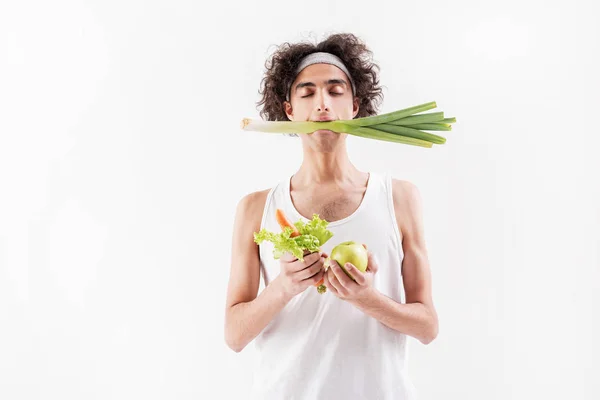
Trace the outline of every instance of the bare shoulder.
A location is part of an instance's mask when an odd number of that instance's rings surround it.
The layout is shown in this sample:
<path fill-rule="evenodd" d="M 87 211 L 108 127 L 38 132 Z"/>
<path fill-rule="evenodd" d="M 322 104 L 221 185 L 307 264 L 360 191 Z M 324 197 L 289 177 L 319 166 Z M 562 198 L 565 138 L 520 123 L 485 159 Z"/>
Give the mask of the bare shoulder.
<path fill-rule="evenodd" d="M 419 188 L 413 183 L 406 180 L 392 179 L 392 187 L 394 206 L 401 209 L 403 211 L 407 211 L 406 208 L 413 209 L 416 207 L 420 207 L 421 201 L 421 194 Z"/>
<path fill-rule="evenodd" d="M 416 230 L 420 230 L 422 217 L 422 202 L 421 193 L 416 184 L 406 180 L 392 179 L 392 187 L 394 207 L 398 224 L 403 236 L 411 235 Z"/>
<path fill-rule="evenodd" d="M 238 203 L 236 212 L 238 216 L 243 216 L 245 219 L 250 218 L 254 221 L 258 221 L 259 225 L 262 218 L 263 212 L 270 189 L 266 189 L 258 191 L 252 192 L 245 195 L 240 199 Z"/>
<path fill-rule="evenodd" d="M 237 236 L 241 242 L 246 241 L 243 239 L 253 238 L 253 232 L 257 232 L 259 231 L 267 199 L 270 189 L 266 189 L 248 193 L 241 198 L 238 202 L 235 214 L 234 227 L 234 240 Z"/>

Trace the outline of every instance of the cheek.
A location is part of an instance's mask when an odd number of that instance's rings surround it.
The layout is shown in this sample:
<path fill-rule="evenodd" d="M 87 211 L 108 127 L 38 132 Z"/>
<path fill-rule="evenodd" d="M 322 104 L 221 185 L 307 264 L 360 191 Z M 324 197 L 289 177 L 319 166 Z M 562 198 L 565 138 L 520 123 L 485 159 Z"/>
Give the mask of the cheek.
<path fill-rule="evenodd" d="M 334 112 L 338 118 L 343 119 L 351 119 L 353 115 L 353 103 L 349 102 L 347 98 L 337 98 L 332 101 L 332 107 Z"/>
<path fill-rule="evenodd" d="M 297 102 L 293 105 L 294 119 L 298 121 L 303 121 L 309 119 L 311 112 L 310 114 L 311 109 L 309 105 L 307 104 L 308 102 L 303 101 L 301 102 Z"/>

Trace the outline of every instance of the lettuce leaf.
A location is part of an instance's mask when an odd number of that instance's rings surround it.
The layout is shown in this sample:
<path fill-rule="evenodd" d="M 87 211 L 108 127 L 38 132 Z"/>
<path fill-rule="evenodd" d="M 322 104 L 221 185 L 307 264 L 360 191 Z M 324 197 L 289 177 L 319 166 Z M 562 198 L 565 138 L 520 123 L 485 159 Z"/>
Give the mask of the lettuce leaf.
<path fill-rule="evenodd" d="M 307 223 L 301 220 L 298 221 L 294 224 L 302 236 L 303 235 L 311 235 L 316 237 L 319 242 L 319 246 L 323 246 L 332 236 L 333 238 L 333 233 L 327 229 L 328 221 L 321 219 L 318 214 L 313 214 L 312 220 Z"/>
<path fill-rule="evenodd" d="M 272 242 L 274 245 L 273 254 L 275 259 L 279 259 L 285 252 L 289 252 L 300 260 L 304 260 L 304 251 L 315 252 L 320 251 L 320 247 L 332 237 L 333 233 L 327 229 L 328 222 L 319 218 L 318 214 L 314 214 L 312 220 L 306 223 L 300 220 L 294 224 L 301 235 L 294 237 L 290 237 L 293 231 L 288 227 L 279 233 L 270 232 L 263 228 L 258 233 L 254 233 L 254 241 L 259 245 L 265 241 Z"/>

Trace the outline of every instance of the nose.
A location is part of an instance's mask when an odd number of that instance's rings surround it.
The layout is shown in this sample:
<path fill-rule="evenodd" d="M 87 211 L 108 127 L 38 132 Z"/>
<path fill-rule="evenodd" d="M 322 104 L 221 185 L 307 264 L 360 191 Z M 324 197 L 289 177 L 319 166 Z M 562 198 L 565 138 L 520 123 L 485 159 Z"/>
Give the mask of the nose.
<path fill-rule="evenodd" d="M 315 97 L 316 101 L 316 110 L 319 112 L 329 112 L 330 110 L 329 100 L 329 96 L 324 95 L 319 93 L 318 95 L 317 93 Z"/>

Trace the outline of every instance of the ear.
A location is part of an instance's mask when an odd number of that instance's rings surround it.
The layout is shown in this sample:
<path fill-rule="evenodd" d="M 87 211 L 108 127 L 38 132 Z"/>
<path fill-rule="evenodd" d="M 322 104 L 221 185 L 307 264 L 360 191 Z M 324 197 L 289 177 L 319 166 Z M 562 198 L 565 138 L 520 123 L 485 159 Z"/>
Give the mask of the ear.
<path fill-rule="evenodd" d="M 293 114 L 293 110 L 290 102 L 286 101 L 284 101 L 284 109 L 287 116 L 290 121 L 292 120 Z"/>
<path fill-rule="evenodd" d="M 359 109 L 360 101 L 358 97 L 355 97 L 353 101 L 353 118 L 355 118 L 359 111 Z"/>

